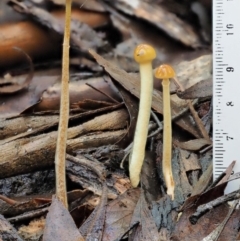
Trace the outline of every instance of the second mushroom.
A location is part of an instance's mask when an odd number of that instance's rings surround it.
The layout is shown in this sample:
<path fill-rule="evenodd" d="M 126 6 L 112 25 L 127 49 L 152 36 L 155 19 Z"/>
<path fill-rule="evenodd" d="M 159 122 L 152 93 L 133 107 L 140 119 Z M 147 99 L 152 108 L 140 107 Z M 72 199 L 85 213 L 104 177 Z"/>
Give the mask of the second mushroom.
<path fill-rule="evenodd" d="M 174 190 L 175 186 L 172 171 L 172 130 L 171 115 L 170 94 L 170 80 L 168 79 L 175 77 L 175 73 L 173 69 L 170 65 L 162 65 L 157 68 L 157 69 L 155 73 L 155 77 L 159 79 L 162 79 L 163 95 L 163 116 L 164 120 L 163 133 L 163 145 L 162 164 L 162 168 L 163 174 L 167 189 L 167 194 L 171 196 L 172 199 L 174 199 Z"/>

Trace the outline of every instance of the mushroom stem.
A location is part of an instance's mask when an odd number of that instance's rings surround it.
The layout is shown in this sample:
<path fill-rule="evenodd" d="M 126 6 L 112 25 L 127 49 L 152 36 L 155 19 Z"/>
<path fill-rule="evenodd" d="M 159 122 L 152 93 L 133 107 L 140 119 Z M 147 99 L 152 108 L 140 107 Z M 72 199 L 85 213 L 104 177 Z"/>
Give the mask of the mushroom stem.
<path fill-rule="evenodd" d="M 162 168 L 163 174 L 167 189 L 167 194 L 171 196 L 172 199 L 174 199 L 174 191 L 175 185 L 172 172 L 172 132 L 171 111 L 170 89 L 170 78 L 174 78 L 175 76 L 175 72 L 171 66 L 169 65 L 164 64 L 164 65 L 159 66 L 155 72 L 155 77 L 161 79 L 162 79 L 163 93 L 163 116 L 164 120 L 163 129 L 163 145 L 162 164 Z"/>
<path fill-rule="evenodd" d="M 172 129 L 171 116 L 170 95 L 170 83 L 169 79 L 163 79 L 162 81 L 163 93 L 163 114 L 164 118 L 163 133 L 163 153 L 162 166 L 164 178 L 167 188 L 167 194 L 171 196 L 173 200 L 174 198 L 174 181 L 172 173 Z"/>
<path fill-rule="evenodd" d="M 141 85 L 140 94 L 140 100 L 138 117 L 135 132 L 133 146 L 132 151 L 130 157 L 130 162 L 129 166 L 130 178 L 132 186 L 136 188 L 139 183 L 141 170 L 143 163 L 145 155 L 145 148 L 147 140 L 148 130 L 148 126 L 150 118 L 151 106 L 152 101 L 153 83 L 152 66 L 151 61 L 147 63 L 141 63 L 140 66 Z"/>
<path fill-rule="evenodd" d="M 69 47 L 70 35 L 71 13 L 71 0 L 66 0 L 66 9 L 65 24 L 64 37 L 63 46 L 62 69 L 61 95 L 60 112 L 60 117 L 58 131 L 57 143 L 55 157 L 55 162 L 56 184 L 56 194 L 57 198 L 61 201 L 66 208 L 68 207 L 67 197 L 66 184 L 66 178 L 65 163 L 67 135 L 68 122 L 69 116 L 69 88 L 68 84 L 69 80 Z"/>

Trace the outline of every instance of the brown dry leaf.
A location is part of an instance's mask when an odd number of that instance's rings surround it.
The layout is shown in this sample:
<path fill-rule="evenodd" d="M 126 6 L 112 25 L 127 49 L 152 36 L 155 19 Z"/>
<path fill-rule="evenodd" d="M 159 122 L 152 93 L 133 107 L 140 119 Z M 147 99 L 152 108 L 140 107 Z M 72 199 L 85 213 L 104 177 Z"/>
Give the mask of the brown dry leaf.
<path fill-rule="evenodd" d="M 138 104 L 135 98 L 121 86 L 122 85 L 117 84 L 117 87 L 121 95 L 129 114 L 130 118 L 130 123 L 129 125 L 127 134 L 117 143 L 120 146 L 126 146 L 126 144 L 129 144 L 133 139 L 136 124 L 137 120 L 138 108 Z"/>
<path fill-rule="evenodd" d="M 184 61 L 175 66 L 175 70 L 177 77 L 177 78 L 180 82 L 185 90 L 186 90 L 191 87 L 198 83 L 203 82 L 201 81 L 208 80 L 210 84 L 211 83 L 212 77 L 212 55 L 208 54 L 210 55 L 204 55 L 198 58 L 191 61 Z"/>
<path fill-rule="evenodd" d="M 106 210 L 107 202 L 107 187 L 106 183 L 103 183 L 103 187 L 101 200 L 99 204 L 92 213 L 83 224 L 80 228 L 79 230 L 81 234 L 82 234 L 86 241 L 98 240 L 102 240 L 102 238 L 104 227 Z"/>
<path fill-rule="evenodd" d="M 196 139 L 184 142 L 173 141 L 173 144 L 182 149 L 190 151 L 197 151 L 201 149 L 202 148 L 207 145 L 211 145 L 213 143 L 210 141 L 202 138 L 200 139 Z"/>
<path fill-rule="evenodd" d="M 80 101 L 84 101 L 85 99 L 89 99 L 97 101 L 110 101 L 110 99 L 106 96 L 90 87 L 90 85 L 108 95 L 112 98 L 118 101 L 122 101 L 118 93 L 116 88 L 112 82 L 109 78 L 100 77 L 96 78 L 90 78 L 86 80 L 77 79 L 77 81 L 74 77 L 70 79 L 69 87 L 70 103 L 76 103 Z M 43 93 L 41 98 L 41 102 L 34 107 L 35 111 L 54 110 L 58 110 L 60 102 L 61 88 L 60 82 L 58 80 L 53 86 L 49 85 Z"/>
<path fill-rule="evenodd" d="M 209 164 L 208 168 L 203 173 L 196 184 L 194 185 L 193 190 L 191 194 L 191 196 L 195 196 L 204 192 L 207 188 L 212 183 L 213 171 L 213 167 L 212 163 L 210 164 Z"/>
<path fill-rule="evenodd" d="M 183 21 L 175 15 L 167 11 L 160 6 L 153 2 L 150 3 L 138 0 L 132 1 L 122 0 L 118 0 L 110 3 L 116 7 L 116 8 L 126 13 L 140 18 L 148 21 L 157 27 L 165 32 L 170 36 L 188 46 L 195 48 L 201 46 L 200 38 L 195 31 L 192 26 L 187 23 Z"/>
<path fill-rule="evenodd" d="M 46 219 L 46 223 L 43 236 L 43 241 L 56 241 L 54 240 L 63 241 L 84 241 L 84 239 L 78 230 L 71 216 L 68 211 L 59 200 L 55 197 L 53 197 L 53 200 L 51 205 Z"/>
<path fill-rule="evenodd" d="M 186 171 L 187 172 L 195 170 L 201 170 L 201 166 L 198 159 L 197 155 L 193 153 L 187 152 L 189 151 L 182 150 L 180 149 L 181 160 L 182 164 L 183 162 L 184 168 Z"/>
<path fill-rule="evenodd" d="M 20 237 L 15 229 L 1 214 L 0 216 L 0 240 L 3 241 L 22 241 L 24 240 Z"/>
<path fill-rule="evenodd" d="M 208 97 L 212 96 L 213 92 L 212 88 L 213 88 L 212 78 L 208 78 L 210 79 L 204 79 L 198 82 L 190 87 L 184 91 L 177 91 L 177 94 L 179 98 L 184 99 L 193 99 L 203 97 Z"/>
<path fill-rule="evenodd" d="M 229 206 L 227 204 L 223 204 L 217 207 L 213 208 L 208 212 L 198 219 L 198 221 L 196 225 L 191 224 L 189 220 L 190 216 L 194 213 L 199 205 L 206 204 L 211 201 L 215 199 L 224 195 L 224 190 L 226 186 L 226 182 L 221 184 L 201 194 L 198 194 L 187 199 L 182 208 L 183 211 L 179 221 L 177 223 L 174 231 L 172 237 L 172 241 L 179 241 L 184 240 L 188 241 L 197 240 L 201 241 L 216 228 L 216 225 L 220 225 L 226 216 L 229 210 Z M 231 234 L 227 240 L 235 241 L 236 236 L 238 231 L 234 228 L 236 225 L 236 215 L 238 215 L 239 209 L 236 214 L 233 215 L 227 224 L 222 234 L 221 235 L 219 240 L 224 241 L 227 235 Z M 233 178 L 238 178 L 240 174 L 238 174 Z M 228 169 L 232 169 L 232 165 L 230 165 Z"/>
<path fill-rule="evenodd" d="M 130 235 L 129 240 L 136 241 L 140 241 L 138 240 L 145 241 L 150 241 L 148 240 L 155 241 L 159 241 L 159 237 L 158 230 L 155 223 L 150 210 L 149 211 L 148 205 L 145 199 L 143 192 L 141 192 L 141 194 L 137 204 L 135 208 L 131 222 L 131 226 L 137 223 L 138 223 L 136 228 L 135 229 Z"/>
<path fill-rule="evenodd" d="M 109 203 L 108 203 L 106 211 L 105 227 L 103 235 L 102 241 L 109 241 L 118 240 L 128 229 L 129 231 L 130 224 L 134 210 L 140 195 L 140 190 L 138 189 L 130 189 L 123 194 L 119 196 L 114 200 Z"/>
<path fill-rule="evenodd" d="M 183 213 L 180 219 L 177 224 L 176 228 L 172 236 L 172 241 L 193 241 L 191 240 L 201 241 L 217 227 L 223 221 L 227 214 L 229 210 L 228 205 L 224 204 L 215 208 L 214 208 L 209 212 L 199 219 L 197 225 L 192 225 L 189 220 L 189 216 Z M 237 228 L 238 224 L 237 217 L 239 214 L 239 209 L 230 219 L 224 229 L 218 241 L 235 241 L 236 239 Z M 191 213 L 189 210 L 189 214 Z"/>
<path fill-rule="evenodd" d="M 8 95 L 1 95 L 0 98 L 0 102 L 5 104 L 0 104 L 0 117 L 3 118 L 7 118 L 17 116 L 25 110 L 39 102 L 43 91 L 53 84 L 59 81 L 57 76 L 43 76 L 40 74 L 35 73 L 35 75 L 29 85 L 28 89 L 23 89 L 23 90 L 19 92 L 14 94 L 14 97 L 9 98 L 11 97 Z M 26 76 L 15 77 L 20 79 L 15 81 L 19 82 L 22 80 L 25 80 Z"/>
<path fill-rule="evenodd" d="M 89 51 L 99 64 L 105 68 L 106 72 L 107 72 L 126 89 L 131 93 L 139 98 L 140 88 L 140 83 L 139 78 L 137 75 L 131 74 L 128 73 L 123 70 L 120 69 L 108 61 L 103 58 L 95 52 L 91 50 Z M 195 136 L 199 136 L 199 135 L 196 129 L 193 125 L 191 120 L 189 116 L 184 116 L 175 122 L 177 123 L 177 124 L 194 135 Z M 152 108 L 153 108 L 158 112 L 162 114 L 163 113 L 162 106 L 162 96 L 160 92 L 156 90 L 153 91 Z M 181 112 L 184 107 L 185 107 L 182 102 L 179 106 L 179 104 L 172 100 L 171 103 L 172 111 L 172 115 L 176 115 L 177 113 Z"/>
<path fill-rule="evenodd" d="M 34 67 L 31 59 L 25 52 L 20 49 L 16 48 L 13 48 L 16 50 L 20 52 L 24 55 L 28 62 L 30 66 L 29 74 L 28 75 L 24 81 L 23 83 L 16 82 L 12 81 L 15 79 L 10 75 L 8 74 L 4 76 L 4 79 L 0 79 L 0 93 L 3 94 L 10 94 L 15 93 L 27 87 L 31 81 L 33 77 L 34 73 Z"/>

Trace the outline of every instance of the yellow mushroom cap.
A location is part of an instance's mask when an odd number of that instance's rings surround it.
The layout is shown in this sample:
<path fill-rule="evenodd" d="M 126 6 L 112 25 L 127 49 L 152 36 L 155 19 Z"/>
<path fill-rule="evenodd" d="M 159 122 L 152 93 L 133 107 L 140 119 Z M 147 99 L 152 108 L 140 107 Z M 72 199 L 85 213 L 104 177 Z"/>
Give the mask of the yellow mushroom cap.
<path fill-rule="evenodd" d="M 159 79 L 167 79 L 175 77 L 175 72 L 173 68 L 169 65 L 165 64 L 161 65 L 160 65 L 155 72 L 155 77 Z"/>
<path fill-rule="evenodd" d="M 134 57 L 135 61 L 139 63 L 139 64 L 143 63 L 150 62 L 154 59 L 156 58 L 156 53 L 155 49 L 151 46 L 147 44 L 139 44 L 135 49 L 134 53 Z"/>

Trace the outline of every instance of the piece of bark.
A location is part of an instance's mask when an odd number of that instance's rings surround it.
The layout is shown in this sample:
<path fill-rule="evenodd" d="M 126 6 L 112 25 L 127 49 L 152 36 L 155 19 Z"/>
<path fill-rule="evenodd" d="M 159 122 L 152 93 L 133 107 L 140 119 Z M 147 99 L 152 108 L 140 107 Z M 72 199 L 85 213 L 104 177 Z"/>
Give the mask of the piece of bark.
<path fill-rule="evenodd" d="M 165 32 L 170 36 L 175 39 L 180 41 L 184 44 L 191 47 L 196 48 L 201 46 L 200 38 L 191 25 L 183 21 L 175 15 L 167 11 L 163 8 L 157 4 L 153 2 L 149 3 L 138 0 L 132 2 L 125 0 L 119 0 L 111 3 L 118 9 L 126 13 L 140 18 L 146 20 Z"/>
<path fill-rule="evenodd" d="M 53 131 L 53 132 L 32 137 L 21 139 L 7 143 L 1 146 L 0 155 L 0 178 L 8 177 L 9 176 L 33 171 L 37 169 L 53 165 L 57 135 L 57 131 Z M 122 129 L 126 124 L 126 120 L 129 116 L 125 110 L 119 110 L 106 115 L 100 116 L 81 125 L 68 129 L 68 133 L 67 152 L 72 152 L 75 150 L 82 148 L 86 148 L 90 146 L 94 147 L 108 144 L 112 144 L 119 140 L 119 139 L 126 130 L 122 130 L 114 132 L 106 132 L 98 134 L 94 134 L 86 136 L 78 137 L 87 133 L 97 131 L 111 130 Z"/>
<path fill-rule="evenodd" d="M 141 192 L 140 197 L 133 213 L 133 214 L 130 226 L 132 226 L 137 223 L 139 223 L 138 224 L 130 234 L 128 239 L 132 241 L 137 240 L 147 241 L 149 240 L 153 241 L 157 241 L 159 240 L 158 235 L 158 230 L 155 223 L 151 212 L 144 196 L 144 192 Z"/>

